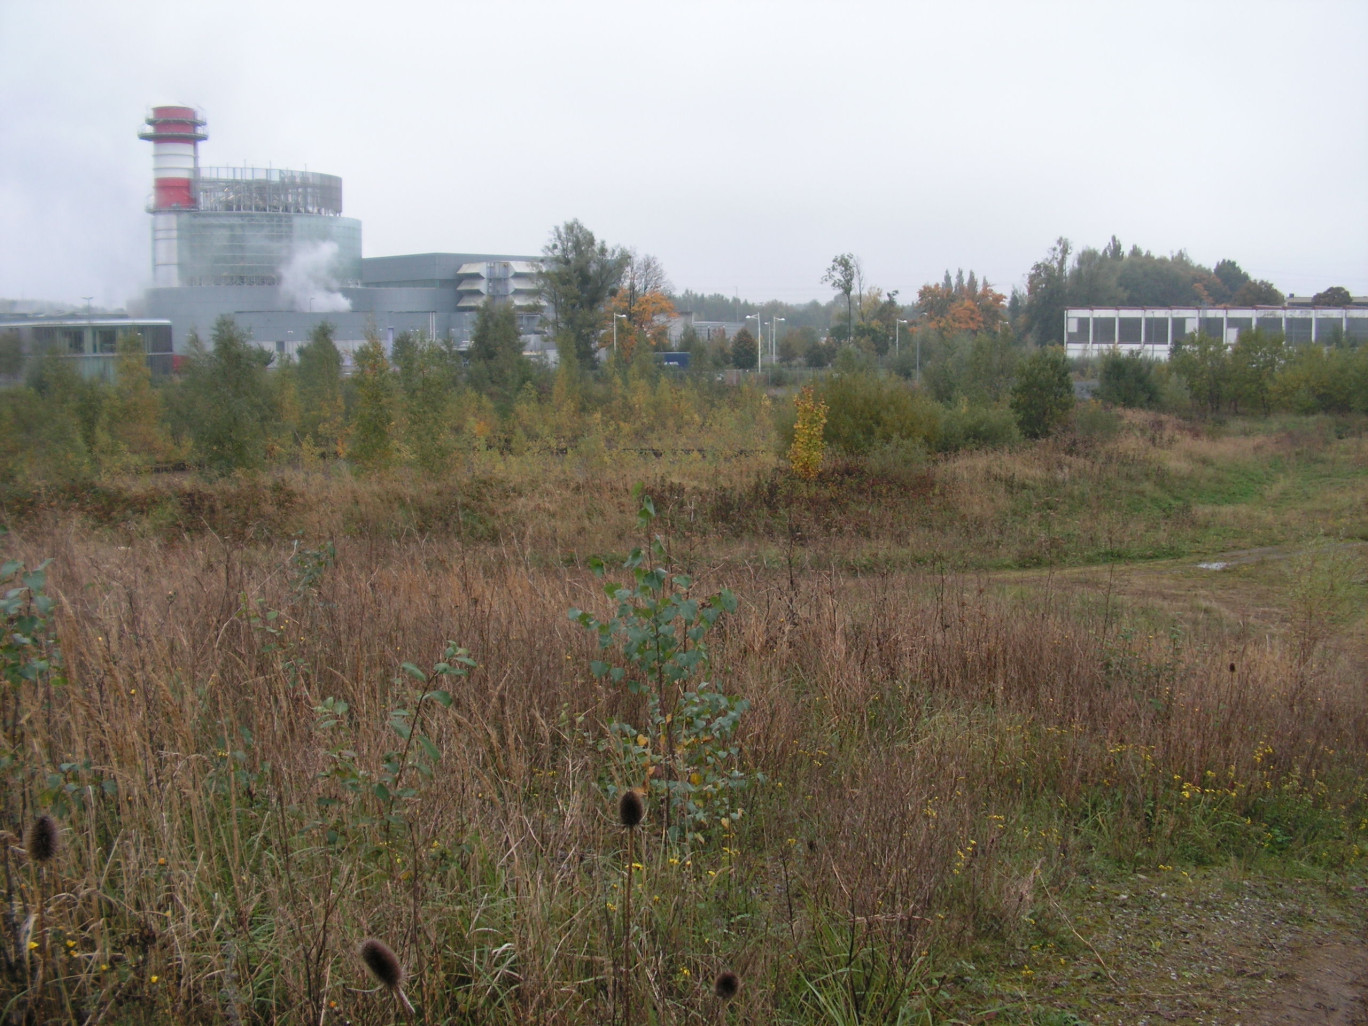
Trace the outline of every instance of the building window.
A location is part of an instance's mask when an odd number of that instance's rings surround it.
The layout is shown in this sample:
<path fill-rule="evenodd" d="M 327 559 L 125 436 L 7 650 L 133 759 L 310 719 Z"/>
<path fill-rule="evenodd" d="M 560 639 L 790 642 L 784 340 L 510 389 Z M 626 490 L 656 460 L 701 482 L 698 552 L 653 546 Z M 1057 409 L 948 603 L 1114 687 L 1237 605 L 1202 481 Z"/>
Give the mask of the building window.
<path fill-rule="evenodd" d="M 1094 318 L 1094 333 L 1093 342 L 1097 345 L 1110 345 L 1116 343 L 1116 319 L 1109 317 L 1099 317 Z"/>
<path fill-rule="evenodd" d="M 1286 341 L 1291 344 L 1303 344 L 1312 342 L 1312 319 L 1308 317 L 1287 316 L 1285 323 Z"/>
<path fill-rule="evenodd" d="M 1091 341 L 1091 317 L 1068 317 L 1066 327 L 1066 341 L 1070 343 L 1081 343 L 1086 344 Z"/>
<path fill-rule="evenodd" d="M 102 354 L 112 354 L 116 352 L 117 334 L 115 330 L 102 328 L 96 330 L 97 351 Z"/>
<path fill-rule="evenodd" d="M 1283 320 L 1281 316 L 1259 316 L 1256 320 L 1256 326 L 1258 330 L 1272 334 L 1280 335 L 1284 333 Z"/>
<path fill-rule="evenodd" d="M 1145 343 L 1151 345 L 1168 345 L 1169 318 L 1152 316 L 1145 318 Z"/>
<path fill-rule="evenodd" d="M 69 353 L 75 355 L 85 355 L 85 348 L 84 331 L 80 329 L 66 329 L 63 333 L 65 336 Z"/>
<path fill-rule="evenodd" d="M 1195 319 L 1180 317 L 1174 317 L 1172 320 L 1172 337 L 1175 342 L 1185 337 L 1196 329 Z"/>
<path fill-rule="evenodd" d="M 1315 329 L 1315 341 L 1323 345 L 1336 345 L 1342 343 L 1344 337 L 1343 318 L 1339 316 L 1327 317 L 1317 315 Z"/>
<path fill-rule="evenodd" d="M 1213 339 L 1222 339 L 1224 330 L 1224 318 L 1218 317 L 1204 317 L 1200 319 L 1200 332 Z"/>
<path fill-rule="evenodd" d="M 1142 319 L 1138 317 L 1120 317 L 1119 322 L 1119 329 L 1118 342 L 1122 344 L 1138 344 L 1142 342 Z"/>

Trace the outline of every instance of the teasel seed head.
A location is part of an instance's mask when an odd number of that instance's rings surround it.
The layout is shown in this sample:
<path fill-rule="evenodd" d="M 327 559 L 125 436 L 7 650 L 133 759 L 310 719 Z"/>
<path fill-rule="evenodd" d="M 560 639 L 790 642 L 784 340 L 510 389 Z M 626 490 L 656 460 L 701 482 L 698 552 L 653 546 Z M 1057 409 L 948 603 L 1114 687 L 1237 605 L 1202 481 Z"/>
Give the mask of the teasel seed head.
<path fill-rule="evenodd" d="M 397 956 L 387 944 L 375 938 L 368 938 L 361 943 L 359 950 L 360 957 L 373 976 L 384 986 L 393 991 L 397 991 L 402 983 L 403 971 Z"/>
<path fill-rule="evenodd" d="M 619 818 L 622 825 L 629 829 L 638 826 L 644 818 L 645 808 L 643 797 L 637 789 L 629 789 L 624 791 L 620 797 L 618 805 Z"/>
<path fill-rule="evenodd" d="M 44 814 L 36 819 L 30 824 L 25 844 L 29 858 L 36 862 L 43 863 L 49 861 L 56 855 L 59 835 L 56 823 L 51 816 Z"/>
<path fill-rule="evenodd" d="M 725 971 L 717 976 L 714 985 L 714 994 L 721 1000 L 725 1002 L 735 997 L 739 990 L 741 982 L 739 976 L 731 971 Z"/>

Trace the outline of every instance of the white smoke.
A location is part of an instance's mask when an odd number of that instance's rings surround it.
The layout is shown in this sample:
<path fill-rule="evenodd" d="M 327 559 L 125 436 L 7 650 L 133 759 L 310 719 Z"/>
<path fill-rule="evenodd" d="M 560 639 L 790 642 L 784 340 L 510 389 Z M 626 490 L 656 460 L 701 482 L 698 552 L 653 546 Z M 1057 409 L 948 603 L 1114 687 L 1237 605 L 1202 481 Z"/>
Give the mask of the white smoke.
<path fill-rule="evenodd" d="M 295 310 L 309 312 L 345 312 L 351 309 L 350 301 L 337 290 L 337 281 L 334 269 L 339 248 L 336 242 L 330 240 L 296 245 L 280 272 L 280 290 L 283 299 L 294 304 Z"/>

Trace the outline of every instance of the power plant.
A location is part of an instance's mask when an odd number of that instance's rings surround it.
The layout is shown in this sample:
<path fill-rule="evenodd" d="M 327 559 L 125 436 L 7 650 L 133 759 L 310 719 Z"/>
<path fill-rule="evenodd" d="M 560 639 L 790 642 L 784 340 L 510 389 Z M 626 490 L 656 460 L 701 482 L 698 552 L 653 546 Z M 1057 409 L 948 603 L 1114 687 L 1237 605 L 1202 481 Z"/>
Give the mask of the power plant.
<path fill-rule="evenodd" d="M 340 348 L 350 349 L 372 331 L 387 339 L 408 330 L 439 338 L 468 339 L 478 308 L 488 299 L 516 304 L 527 347 L 541 350 L 540 307 L 536 286 L 538 257 L 471 253 L 433 253 L 363 259 L 361 221 L 343 216 L 343 184 L 340 176 L 270 167 L 201 167 L 199 147 L 208 138 L 206 118 L 192 106 L 153 106 L 138 136 L 153 147 L 153 191 L 147 209 L 151 217 L 151 285 L 136 312 L 145 319 L 170 322 L 174 353 L 183 355 L 193 332 L 206 340 L 218 316 L 231 315 L 257 342 L 285 355 L 294 351 L 320 321 L 332 322 Z"/>
<path fill-rule="evenodd" d="M 282 286 L 291 265 L 303 254 L 313 254 L 319 273 L 340 284 L 360 285 L 361 222 L 342 216 L 342 179 L 334 175 L 267 168 L 200 168 L 197 145 L 207 138 L 204 119 L 191 107 L 167 106 L 153 108 L 139 137 L 153 143 L 154 193 L 148 209 L 152 217 L 152 267 L 154 288 Z"/>

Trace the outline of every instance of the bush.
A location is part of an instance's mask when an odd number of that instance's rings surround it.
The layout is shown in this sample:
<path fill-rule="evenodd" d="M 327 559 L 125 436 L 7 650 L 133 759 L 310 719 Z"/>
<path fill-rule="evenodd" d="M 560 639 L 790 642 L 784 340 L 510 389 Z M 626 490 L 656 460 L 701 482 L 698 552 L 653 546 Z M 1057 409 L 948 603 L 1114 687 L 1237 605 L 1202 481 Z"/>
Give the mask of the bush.
<path fill-rule="evenodd" d="M 1153 362 L 1135 353 L 1124 355 L 1114 349 L 1102 356 L 1100 372 L 1098 398 L 1105 404 L 1133 408 L 1153 408 L 1159 400 L 1159 386 L 1155 373 Z"/>
<path fill-rule="evenodd" d="M 1066 422 L 1074 404 L 1073 390 L 1067 360 L 1061 347 L 1056 346 L 1038 350 L 1023 361 L 1011 394 L 1011 406 L 1021 432 L 1028 438 L 1039 438 L 1047 436 Z"/>
<path fill-rule="evenodd" d="M 914 440 L 928 448 L 934 448 L 939 440 L 941 415 L 937 405 L 896 379 L 863 373 L 837 375 L 827 380 L 817 395 L 828 407 L 825 437 L 829 446 L 852 455 L 864 455 L 877 445 L 900 439 Z"/>
<path fill-rule="evenodd" d="M 938 449 L 943 452 L 952 452 L 964 449 L 990 448 L 1009 446 L 1022 440 L 1013 412 L 1005 406 L 962 403 L 947 410 L 942 417 Z"/>

